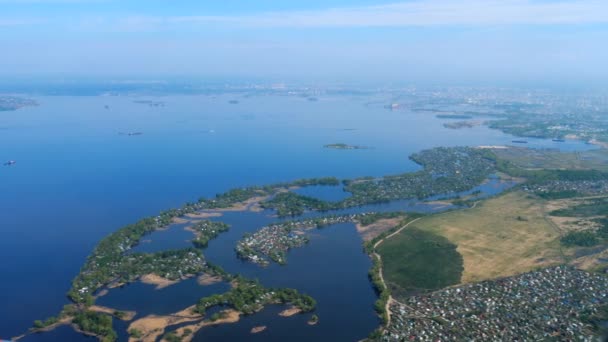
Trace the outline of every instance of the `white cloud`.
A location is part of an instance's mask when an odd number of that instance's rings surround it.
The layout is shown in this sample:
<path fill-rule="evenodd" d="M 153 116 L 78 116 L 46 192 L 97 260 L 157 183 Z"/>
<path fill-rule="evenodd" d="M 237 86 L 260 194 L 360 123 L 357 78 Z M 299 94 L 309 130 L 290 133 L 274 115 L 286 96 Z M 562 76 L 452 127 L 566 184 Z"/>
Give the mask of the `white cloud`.
<path fill-rule="evenodd" d="M 539 25 L 556 24 L 608 23 L 608 0 L 574 0 L 552 1 L 510 0 L 466 0 L 462 1 L 446 0 L 420 0 L 385 5 L 350 8 L 339 8 L 311 11 L 271 12 L 256 14 L 233 16 L 180 16 L 161 18 L 148 18 L 149 22 L 163 23 L 220 24 L 250 27 L 293 27 L 297 28 L 334 27 L 394 27 L 456 25 L 494 25 L 535 24 Z"/>

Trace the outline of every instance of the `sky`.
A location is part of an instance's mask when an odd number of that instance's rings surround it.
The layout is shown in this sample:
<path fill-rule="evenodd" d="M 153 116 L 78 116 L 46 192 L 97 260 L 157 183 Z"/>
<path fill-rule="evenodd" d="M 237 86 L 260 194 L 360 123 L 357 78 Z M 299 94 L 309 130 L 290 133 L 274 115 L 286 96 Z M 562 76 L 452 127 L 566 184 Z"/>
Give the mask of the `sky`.
<path fill-rule="evenodd" d="M 65 75 L 119 77 L 239 77 L 348 81 L 368 80 L 446 82 L 605 82 L 608 78 L 608 0 L 416 0 L 404 1 L 336 0 L 224 0 L 220 1 L 120 0 L 0 0 L 0 76 L 25 75 Z"/>

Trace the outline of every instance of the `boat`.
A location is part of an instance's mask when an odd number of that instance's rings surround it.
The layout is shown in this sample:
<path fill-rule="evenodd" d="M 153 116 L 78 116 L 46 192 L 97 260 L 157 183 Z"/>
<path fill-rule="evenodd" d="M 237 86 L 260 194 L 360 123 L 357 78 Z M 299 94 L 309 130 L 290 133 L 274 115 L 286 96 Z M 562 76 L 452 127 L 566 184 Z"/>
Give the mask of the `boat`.
<path fill-rule="evenodd" d="M 563 139 L 555 138 L 557 139 L 552 139 L 553 142 L 565 142 L 565 140 Z"/>
<path fill-rule="evenodd" d="M 11 160 L 8 161 L 3 164 L 6 166 L 11 166 L 17 163 L 15 162 L 17 161 Z"/>
<path fill-rule="evenodd" d="M 529 143 L 525 140 L 512 140 L 512 143 L 526 144 Z"/>

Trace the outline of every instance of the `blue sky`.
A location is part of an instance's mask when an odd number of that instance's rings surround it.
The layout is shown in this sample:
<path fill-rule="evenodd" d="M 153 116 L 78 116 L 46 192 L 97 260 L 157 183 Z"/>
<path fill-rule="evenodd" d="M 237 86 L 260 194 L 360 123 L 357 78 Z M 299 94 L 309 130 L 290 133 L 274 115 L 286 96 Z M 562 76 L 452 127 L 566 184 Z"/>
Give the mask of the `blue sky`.
<path fill-rule="evenodd" d="M 256 0 L 190 1 L 150 0 L 145 1 L 113 0 L 0 0 L 0 75 L 47 75 L 134 76 L 158 77 L 169 76 L 225 76 L 346 81 L 368 79 L 394 81 L 476 82 L 543 81 L 601 82 L 608 77 L 608 0 L 416 0 L 412 1 L 326 0 Z"/>

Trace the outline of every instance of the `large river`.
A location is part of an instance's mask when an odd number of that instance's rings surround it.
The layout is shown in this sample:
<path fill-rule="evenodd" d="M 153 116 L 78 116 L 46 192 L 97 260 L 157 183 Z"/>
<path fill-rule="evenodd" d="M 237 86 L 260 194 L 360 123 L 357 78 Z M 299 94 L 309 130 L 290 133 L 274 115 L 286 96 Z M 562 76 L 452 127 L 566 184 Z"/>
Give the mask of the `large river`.
<path fill-rule="evenodd" d="M 234 187 L 324 176 L 346 178 L 394 174 L 419 169 L 407 156 L 420 150 L 438 146 L 511 144 L 514 137 L 482 126 L 458 130 L 447 129 L 433 114 L 383 109 L 384 99 L 352 96 L 321 97 L 315 103 L 300 97 L 278 96 L 201 96 L 154 97 L 165 104 L 159 107 L 133 101 L 151 98 L 120 96 L 37 97 L 40 106 L 0 113 L 0 161 L 17 160 L 17 165 L 0 168 L 0 269 L 2 276 L 0 291 L 0 339 L 18 335 L 27 330 L 34 320 L 57 314 L 68 301 L 65 295 L 86 257 L 101 238 L 124 225 L 203 196 L 211 196 Z M 306 324 L 309 314 L 284 318 L 277 315 L 281 308 L 272 306 L 237 323 L 201 330 L 195 339 L 231 341 L 244 338 L 264 340 L 310 340 L 316 338 L 350 341 L 363 338 L 379 324 L 372 307 L 376 297 L 367 277 L 370 261 L 362 250 L 362 242 L 352 224 L 342 224 L 312 232 L 309 245 L 288 253 L 288 265 L 263 268 L 237 260 L 233 248 L 241 236 L 275 220 L 269 212 L 256 213 L 228 213 L 217 219 L 232 224 L 231 230 L 212 241 L 204 252 L 208 259 L 229 271 L 260 279 L 265 286 L 295 288 L 317 298 L 320 323 L 314 327 Z M 99 304 L 138 311 L 139 315 L 174 312 L 194 303 L 200 297 L 227 289 L 224 283 L 202 288 L 191 280 L 158 291 L 139 283 L 111 291 L 99 300 Z M 186 246 L 188 235 L 177 226 L 167 231 L 153 234 L 151 243 L 137 247 L 150 250 Z M 64 326 L 53 332 L 28 336 L 24 341 L 90 340 Z M 583 143 L 528 139 L 528 147 L 579 150 L 591 148 Z M 425 211 L 434 208 L 408 201 L 358 209 Z M 324 144 L 343 143 L 372 147 L 364 150 L 325 150 Z M 341 195 L 332 189 L 303 190 L 337 200 Z M 261 334 L 251 335 L 248 330 L 257 325 L 265 325 L 269 328 Z M 122 339 L 126 338 L 124 322 L 115 322 Z M 483 189 L 491 193 L 502 187 L 491 183 Z M 142 135 L 126 135 L 119 132 L 142 132 Z M 229 104 L 235 98 L 239 104 Z"/>

